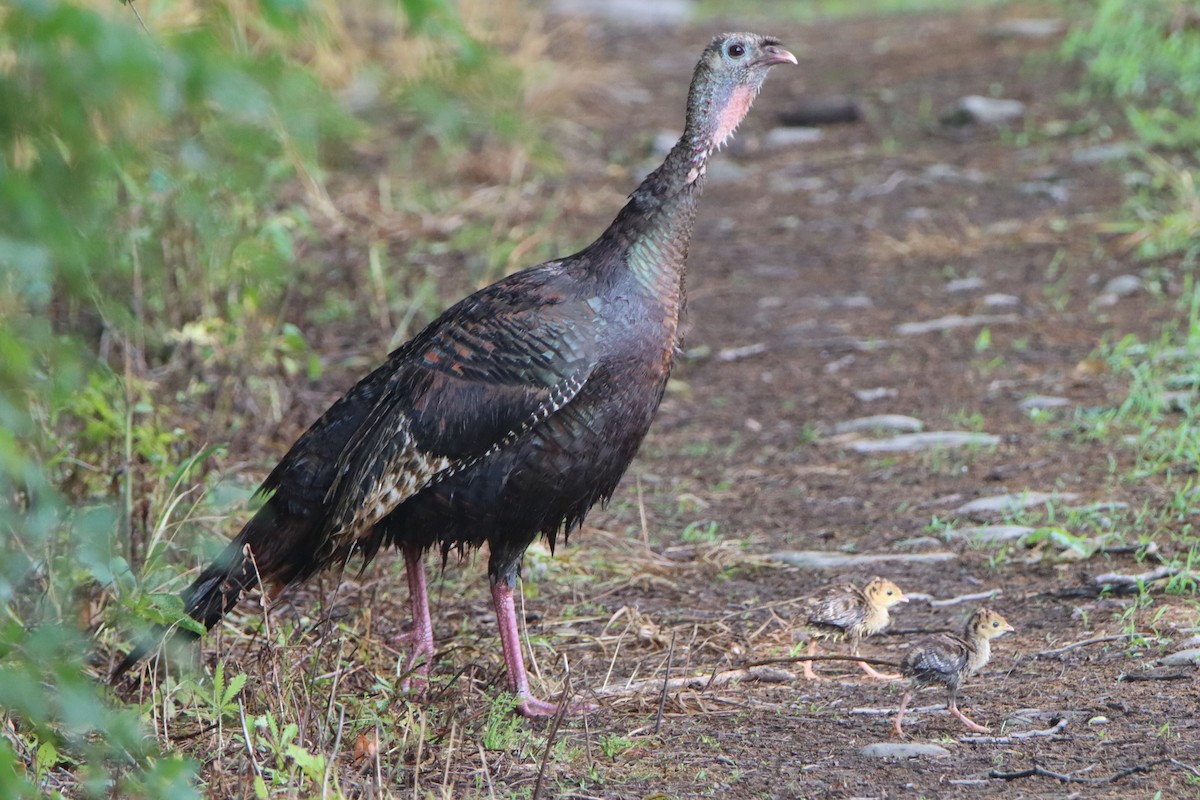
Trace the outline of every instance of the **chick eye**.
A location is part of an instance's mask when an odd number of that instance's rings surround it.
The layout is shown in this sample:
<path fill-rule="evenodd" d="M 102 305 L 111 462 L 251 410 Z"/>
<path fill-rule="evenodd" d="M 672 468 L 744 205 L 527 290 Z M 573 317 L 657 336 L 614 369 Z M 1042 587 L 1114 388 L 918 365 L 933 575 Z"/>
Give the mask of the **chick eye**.
<path fill-rule="evenodd" d="M 734 43 L 728 46 L 727 52 L 731 58 L 742 58 L 746 52 L 745 46 L 739 43 Z"/>
<path fill-rule="evenodd" d="M 887 590 L 886 593 L 888 596 L 892 596 L 893 594 L 894 593 L 890 590 Z"/>
<path fill-rule="evenodd" d="M 992 627 L 999 627 L 999 622 L 997 621 L 993 621 L 992 625 L 994 626 Z"/>

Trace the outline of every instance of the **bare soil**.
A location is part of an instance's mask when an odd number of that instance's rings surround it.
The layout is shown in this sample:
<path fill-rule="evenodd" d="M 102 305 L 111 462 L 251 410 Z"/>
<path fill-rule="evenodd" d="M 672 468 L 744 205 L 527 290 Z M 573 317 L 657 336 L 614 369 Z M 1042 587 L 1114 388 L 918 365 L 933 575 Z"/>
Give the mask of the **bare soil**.
<path fill-rule="evenodd" d="M 799 69 L 776 68 L 726 160 L 739 174 L 712 172 L 689 261 L 689 313 L 684 355 L 653 430 L 614 501 L 553 555 L 536 548 L 528 559 L 523 593 L 539 692 L 553 697 L 566 687 L 598 708 L 550 722 L 488 722 L 504 679 L 481 556 L 451 562 L 432 588 L 439 659 L 437 687 L 426 701 L 410 703 L 380 688 L 394 677 L 408 614 L 402 567 L 389 554 L 358 575 L 293 593 L 276 617 L 314 622 L 306 636 L 266 657 L 213 636 L 204 647 L 252 674 L 250 700 L 271 708 L 280 686 L 303 685 L 312 705 L 304 728 L 312 748 L 332 752 L 325 709 L 348 706 L 337 762 L 339 786 L 349 796 L 437 796 L 532 796 L 549 739 L 541 797 L 1151 797 L 1196 797 L 1196 775 L 1168 759 L 1195 765 L 1200 756 L 1196 671 L 1190 666 L 1146 671 L 1161 649 L 1118 638 L 1044 655 L 1070 643 L 1138 630 L 1182 641 L 1197 623 L 1191 598 L 1157 594 L 1151 610 L 1132 610 L 1135 596 L 1095 592 L 1095 574 L 1149 570 L 1128 551 L 1067 560 L 1054 547 L 974 547 L 940 538 L 932 520 L 960 520 L 953 509 L 974 498 L 1028 490 L 1077 493 L 1076 505 L 1116 502 L 1156 508 L 1168 499 L 1155 480 L 1125 481 L 1132 456 L 1119 443 L 1076 435 L 1072 409 L 1119 405 L 1126 389 L 1088 359 L 1098 345 L 1130 333 L 1150 338 L 1175 312 L 1178 275 L 1108 306 L 1096 302 L 1107 279 L 1139 268 L 1100 224 L 1116 216 L 1123 196 L 1116 166 L 1072 161 L 1072 155 L 1122 127 L 1115 109 L 1072 101 L 1081 75 L 1057 61 L 1057 40 L 998 38 L 989 33 L 1000 18 L 1054 11 L 1008 10 L 772 26 L 801 59 Z M 914 740 L 947 748 L 947 756 L 887 762 L 859 754 L 864 745 L 887 740 L 900 686 L 868 680 L 843 663 L 820 666 L 832 680 L 708 682 L 709 676 L 793 653 L 803 639 L 803 598 L 833 581 L 865 581 L 878 572 L 912 593 L 944 599 L 999 589 L 990 601 L 1017 629 L 995 643 L 991 664 L 964 688 L 964 705 L 999 741 L 978 742 L 942 709 L 917 713 L 908 722 Z M 719 25 L 675 31 L 593 31 L 595 68 L 613 73 L 625 99 L 582 117 L 605 155 L 631 168 L 655 131 L 676 129 L 694 56 Z M 929 430 L 971 429 L 1001 436 L 999 446 L 861 455 L 830 431 L 840 421 L 882 413 L 915 416 Z M 866 109 L 863 121 L 827 128 L 820 142 L 772 149 L 765 138 L 779 113 L 806 96 L 850 94 Z M 867 642 L 865 653 L 896 662 L 922 634 L 958 628 L 977 601 L 937 607 L 916 599 L 895 610 L 893 629 Z M 995 93 L 1028 103 L 1028 117 L 1009 130 L 943 127 L 937 117 L 961 95 Z M 770 557 L 790 549 L 882 554 L 950 551 L 950 561 L 800 571 Z M 186 745 L 203 762 L 215 797 L 249 792 L 246 753 L 208 731 Z M 636 176 L 598 171 L 594 153 L 564 179 L 605 200 L 579 208 L 580 232 L 602 228 Z M 945 332 L 901 335 L 896 326 L 950 315 L 990 314 L 1002 318 Z M 293 413 L 301 426 L 342 390 L 335 375 Z M 1065 396 L 1072 406 L 1033 417 L 1017 403 L 1031 395 Z M 1036 766 L 1095 783 L 1069 783 L 1047 776 L 998 778 Z M 1128 530 L 1128 542 L 1154 534 L 1167 556 L 1175 552 L 1169 531 Z M 917 707 L 944 702 L 932 689 L 915 697 Z M 954 292 L 950 280 L 971 277 L 979 287 Z M 865 402 L 854 393 L 879 388 L 891 395 Z M 345 668 L 335 686 L 328 667 L 339 659 Z M 1054 735 L 1020 738 L 1024 731 L 1056 728 Z M 703 677 L 683 688 L 663 680 Z"/>

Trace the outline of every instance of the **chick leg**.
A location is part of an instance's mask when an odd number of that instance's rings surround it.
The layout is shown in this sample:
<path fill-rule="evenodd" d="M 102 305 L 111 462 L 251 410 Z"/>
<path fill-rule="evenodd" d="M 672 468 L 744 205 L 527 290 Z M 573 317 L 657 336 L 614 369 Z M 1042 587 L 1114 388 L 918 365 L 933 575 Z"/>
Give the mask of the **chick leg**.
<path fill-rule="evenodd" d="M 978 724 L 967 717 L 957 706 L 956 694 L 951 693 L 948 702 L 948 710 L 956 717 L 967 727 L 972 730 L 981 733 L 985 733 L 990 730 L 986 727 Z"/>
<path fill-rule="evenodd" d="M 902 696 L 897 713 L 893 722 L 893 733 L 896 737 L 903 738 L 906 736 L 902 727 L 902 721 L 906 707 L 911 697 L 912 689 L 906 689 Z"/>
<path fill-rule="evenodd" d="M 814 670 L 812 661 L 803 661 L 803 674 L 806 679 L 812 681 L 820 681 L 824 679 L 817 675 Z M 815 636 L 809 640 L 807 655 L 812 656 L 816 655 L 817 643 Z"/>
<path fill-rule="evenodd" d="M 880 680 L 893 681 L 900 680 L 904 677 L 899 674 L 880 673 L 871 666 L 865 662 L 857 662 L 862 669 L 869 677 Z M 859 656 L 859 644 L 856 640 L 851 647 L 851 655 L 856 657 Z"/>

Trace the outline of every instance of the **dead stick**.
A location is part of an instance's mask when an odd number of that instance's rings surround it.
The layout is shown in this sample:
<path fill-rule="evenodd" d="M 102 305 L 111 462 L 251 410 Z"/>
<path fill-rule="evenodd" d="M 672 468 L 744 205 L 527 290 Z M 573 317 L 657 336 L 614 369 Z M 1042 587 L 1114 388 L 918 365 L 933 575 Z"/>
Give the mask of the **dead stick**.
<path fill-rule="evenodd" d="M 887 716 L 893 715 L 897 712 L 893 706 L 886 708 L 857 708 L 851 709 L 848 713 L 852 715 Z M 910 715 L 944 710 L 947 709 L 947 704 L 943 703 L 939 704 L 917 707 L 911 707 L 906 710 L 906 714 Z"/>
<path fill-rule="evenodd" d="M 1122 640 L 1142 636 L 1147 636 L 1147 634 L 1139 633 L 1127 633 L 1097 637 L 1071 643 L 1058 648 L 1040 652 L 1035 654 L 1035 657 L 1041 657 L 1055 655 L 1074 649 L 1094 644 Z"/>
<path fill-rule="evenodd" d="M 1117 680 L 1121 682 L 1143 682 L 1158 681 L 1189 680 L 1192 675 L 1178 672 L 1177 673 L 1155 674 L 1133 673 L 1126 673 L 1119 676 Z"/>
<path fill-rule="evenodd" d="M 694 690 L 702 692 L 710 688 L 721 688 L 731 683 L 755 681 L 769 683 L 788 683 L 796 681 L 796 677 L 793 673 L 764 666 L 756 666 L 744 669 L 734 669 L 708 676 L 693 676 L 670 679 L 666 683 L 666 691 Z M 650 688 L 663 686 L 659 680 L 655 679 L 642 681 L 623 686 L 598 690 L 597 694 L 608 697 L 635 696 Z"/>
<path fill-rule="evenodd" d="M 1004 744 L 1016 742 L 1021 740 L 1033 738 L 1052 737 L 1063 732 L 1068 724 L 1066 718 L 1061 718 L 1052 728 L 1022 731 L 1005 736 L 966 736 L 958 738 L 960 742 L 976 744 Z"/>
<path fill-rule="evenodd" d="M 970 594 L 967 594 L 940 600 L 931 599 L 928 604 L 932 607 L 945 607 L 973 601 L 990 599 L 1002 594 L 1002 589 L 992 589 L 992 590 Z"/>
<path fill-rule="evenodd" d="M 1163 758 L 1143 764 L 1136 765 L 1116 772 L 1109 776 L 1102 778 L 1083 778 L 1068 774 L 1052 771 L 1035 764 L 1032 768 L 1010 773 L 1006 773 L 995 770 L 989 771 L 989 777 L 1007 780 L 1011 780 L 1035 776 L 1047 777 L 1068 783 L 1099 784 L 1110 783 L 1135 773 L 1148 772 L 1154 767 L 1164 763 L 1168 763 L 1171 759 Z"/>
<path fill-rule="evenodd" d="M 860 656 L 824 655 L 804 655 L 799 656 L 765 659 L 746 663 L 743 667 L 750 668 L 769 665 L 797 663 L 808 661 L 845 661 L 858 663 L 863 662 L 874 665 L 900 668 L 901 665 L 897 662 Z"/>
<path fill-rule="evenodd" d="M 1107 573 L 1093 577 L 1093 583 L 1100 586 L 1108 585 L 1131 586 L 1146 584 L 1159 579 L 1176 575 L 1185 571 L 1181 568 L 1165 566 L 1161 566 L 1152 570 L 1140 574 L 1132 575 L 1117 573 Z"/>
<path fill-rule="evenodd" d="M 548 764 L 549 755 L 563 719 L 565 717 L 570 704 L 569 700 L 571 696 L 570 673 L 569 668 L 565 673 L 564 685 L 562 699 L 554 717 L 548 734 L 535 785 L 531 800 L 539 800 L 542 792 L 545 772 Z"/>
<path fill-rule="evenodd" d="M 672 635 L 668 655 L 662 690 L 656 716 L 654 728 L 654 734 L 656 735 L 660 732 L 668 691 L 667 691 L 673 659 L 673 655 L 676 641 L 676 632 L 672 630 Z"/>

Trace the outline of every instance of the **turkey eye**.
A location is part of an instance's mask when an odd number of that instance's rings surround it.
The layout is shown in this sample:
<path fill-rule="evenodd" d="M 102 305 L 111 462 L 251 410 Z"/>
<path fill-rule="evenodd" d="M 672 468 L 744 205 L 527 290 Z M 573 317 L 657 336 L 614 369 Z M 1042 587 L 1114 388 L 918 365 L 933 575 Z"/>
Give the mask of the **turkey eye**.
<path fill-rule="evenodd" d="M 740 58 L 744 56 L 746 51 L 744 45 L 735 42 L 728 47 L 728 54 L 734 58 Z"/>

